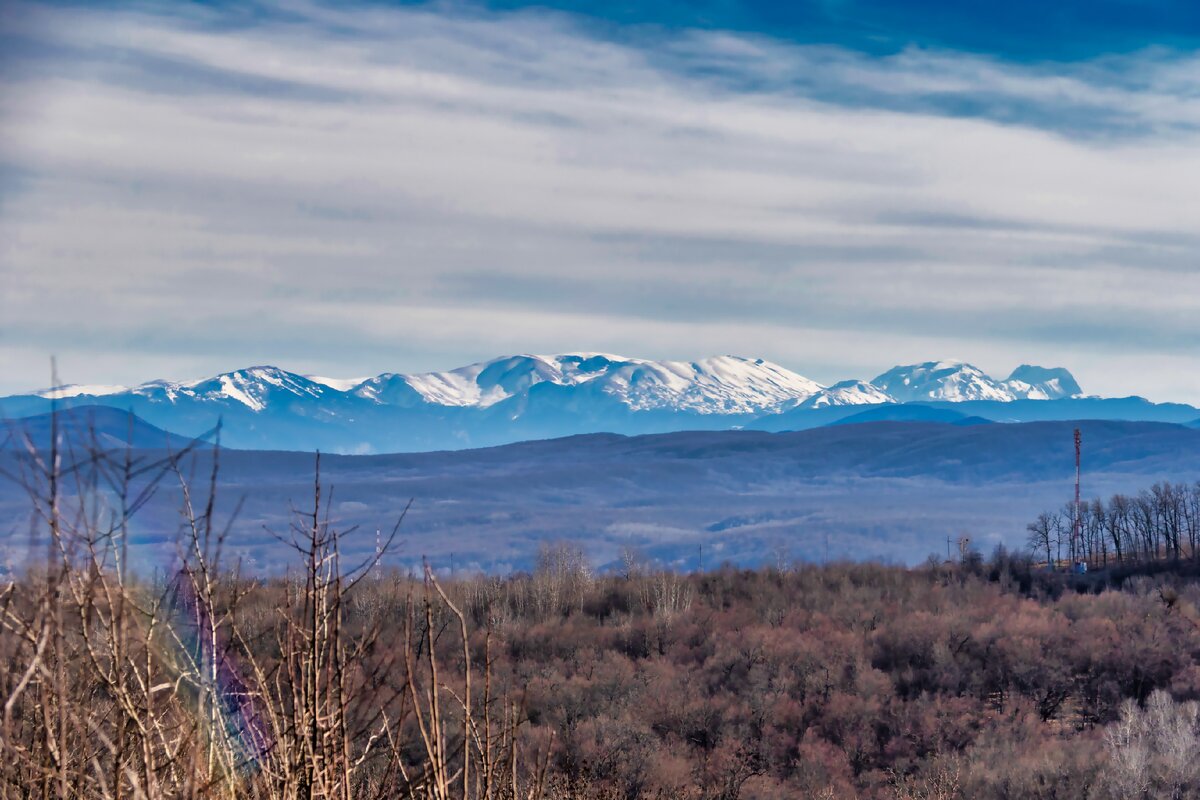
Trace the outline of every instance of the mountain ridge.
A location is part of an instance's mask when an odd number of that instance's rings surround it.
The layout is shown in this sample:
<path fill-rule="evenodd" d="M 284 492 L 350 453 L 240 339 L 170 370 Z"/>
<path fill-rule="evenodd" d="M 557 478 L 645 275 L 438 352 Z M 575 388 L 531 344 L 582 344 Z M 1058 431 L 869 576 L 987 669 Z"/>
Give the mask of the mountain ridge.
<path fill-rule="evenodd" d="M 221 420 L 223 441 L 230 446 L 251 449 L 320 450 L 343 453 L 377 453 L 469 448 L 587 433 L 611 432 L 631 435 L 688 430 L 804 430 L 834 422 L 851 414 L 912 404 L 950 404 L 966 415 L 1001 422 L 1039 419 L 1106 418 L 1190 422 L 1200 417 L 1200 408 L 1154 404 L 1138 399 L 1085 398 L 1068 369 L 1021 365 L 1002 381 L 963 361 L 933 361 L 896 367 L 870 380 L 852 379 L 827 386 L 765 359 L 725 355 L 689 361 L 660 361 L 585 351 L 553 355 L 513 354 L 442 372 L 389 373 L 353 380 L 302 375 L 264 364 L 193 381 L 154 380 L 136 387 L 74 386 L 0 398 L 0 414 L 13 417 L 45 412 L 53 402 L 62 407 L 101 405 L 126 409 L 155 426 L 187 436 L 199 435 Z M 867 418 L 897 417 L 886 409 Z"/>
<path fill-rule="evenodd" d="M 448 407 L 489 407 L 545 381 L 568 387 L 596 381 L 635 410 L 668 407 L 710 413 L 743 413 L 761 411 L 789 403 L 794 405 L 819 396 L 813 407 L 921 400 L 1020 399 L 1057 399 L 1082 393 L 1067 369 L 1021 365 L 1003 382 L 962 361 L 936 361 L 897 366 L 869 381 L 850 379 L 827 386 L 765 359 L 726 355 L 690 361 L 652 360 L 594 352 L 549 355 L 522 354 L 500 357 L 444 371 L 417 373 L 385 373 L 358 380 L 301 375 L 270 365 L 252 366 L 193 381 L 154 380 L 132 387 L 112 385 L 66 385 L 27 393 L 51 400 L 131 394 L 175 400 L 178 395 L 208 400 L 223 396 L 261 412 L 272 391 L 319 397 L 331 391 L 389 404 L 388 390 L 399 391 L 399 402 L 416 400 Z"/>

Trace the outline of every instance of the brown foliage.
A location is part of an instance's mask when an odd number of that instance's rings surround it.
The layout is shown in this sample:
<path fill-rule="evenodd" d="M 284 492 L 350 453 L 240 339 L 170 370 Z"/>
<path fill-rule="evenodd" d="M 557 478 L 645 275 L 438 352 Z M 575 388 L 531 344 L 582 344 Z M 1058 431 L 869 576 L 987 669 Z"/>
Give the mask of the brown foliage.
<path fill-rule="evenodd" d="M 696 798 L 1057 798 L 1182 796 L 1196 788 L 1196 699 L 1200 698 L 1200 590 L 1171 576 L 1133 580 L 1123 589 L 1077 594 L 1006 555 L 917 570 L 857 563 L 683 575 L 652 570 L 630 556 L 620 575 L 595 576 L 577 546 L 549 546 L 532 574 L 439 581 L 381 571 L 374 562 L 344 566 L 319 479 L 313 483 L 313 503 L 282 538 L 296 553 L 290 577 L 256 582 L 223 567 L 211 478 L 200 502 L 173 458 L 151 463 L 96 450 L 72 469 L 32 453 L 26 477 L 49 549 L 45 566 L 0 589 L 0 773 L 5 797 L 220 798 Z M 156 581 L 137 577 L 126 567 L 126 530 L 137 505 L 137 474 L 177 477 L 184 510 L 177 571 Z M 109 482 L 104 507 L 64 508 L 61 483 L 67 475 L 81 484 Z"/>

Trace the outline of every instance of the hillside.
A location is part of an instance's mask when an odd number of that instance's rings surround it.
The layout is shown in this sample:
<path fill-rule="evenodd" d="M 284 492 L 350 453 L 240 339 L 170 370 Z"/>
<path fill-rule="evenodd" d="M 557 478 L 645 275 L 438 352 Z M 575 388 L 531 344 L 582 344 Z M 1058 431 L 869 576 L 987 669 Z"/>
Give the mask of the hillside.
<path fill-rule="evenodd" d="M 808 560 L 832 558 L 877 559 L 914 563 L 946 549 L 946 539 L 968 532 L 985 551 L 995 544 L 1023 545 L 1026 525 L 1039 511 L 1060 506 L 1071 496 L 1073 476 L 1072 422 L 961 425 L 920 422 L 877 422 L 782 433 L 751 431 L 690 432 L 629 437 L 597 434 L 471 450 L 373 456 L 322 456 L 321 472 L 333 491 L 332 517 L 342 526 L 386 527 L 412 498 L 414 504 L 404 523 L 400 562 L 416 564 L 426 555 L 437 564 L 502 571 L 528 566 L 540 542 L 565 538 L 583 542 L 595 564 L 614 563 L 622 546 L 634 544 L 662 563 L 688 568 L 725 561 L 753 566 L 780 552 Z M 255 569 L 270 571 L 277 562 L 279 543 L 263 529 L 287 531 L 290 507 L 305 508 L 311 491 L 314 456 L 300 453 L 226 450 L 221 456 L 221 504 L 226 513 L 243 500 L 229 545 Z M 1084 421 L 1084 492 L 1087 497 L 1141 489 L 1156 480 L 1191 481 L 1200 478 L 1200 430 L 1160 423 Z M 161 492 L 142 515 L 134 536 L 150 561 L 172 555 L 165 543 L 178 525 L 176 494 Z M 5 482 L 0 488 L 0 509 L 14 519 L 25 513 L 23 492 Z M 205 475 L 208 455 L 197 454 L 187 471 Z M 11 538 L 6 545 L 15 554 L 23 544 Z M 368 549 L 374 541 L 368 534 L 357 546 Z"/>
<path fill-rule="evenodd" d="M 150 424 L 128 411 L 101 405 L 69 407 L 55 414 L 49 413 L 0 422 L 0 450 L 26 450 L 30 447 L 42 452 L 49 450 L 55 424 L 60 437 L 60 445 L 66 450 L 84 452 L 91 448 L 110 449 L 182 449 L 192 444 L 190 439 L 167 431 Z"/>

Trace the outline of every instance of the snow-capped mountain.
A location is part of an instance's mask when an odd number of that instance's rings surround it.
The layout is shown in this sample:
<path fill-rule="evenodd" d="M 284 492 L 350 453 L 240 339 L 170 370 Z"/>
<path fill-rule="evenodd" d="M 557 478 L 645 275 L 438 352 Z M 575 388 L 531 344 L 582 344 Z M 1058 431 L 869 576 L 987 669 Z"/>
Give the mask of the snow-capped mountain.
<path fill-rule="evenodd" d="M 859 380 L 847 380 L 832 385 L 816 393 L 799 403 L 797 407 L 814 409 L 835 406 L 889 404 L 898 402 L 895 398 L 874 384 Z"/>
<path fill-rule="evenodd" d="M 774 409 L 791 400 L 812 395 L 823 388 L 818 383 L 765 360 L 723 356 L 691 362 L 667 361 L 629 361 L 613 365 L 600 379 L 605 393 L 619 398 L 633 410 L 668 408 L 703 414 L 748 414 Z"/>
<path fill-rule="evenodd" d="M 102 405 L 127 409 L 153 425 L 184 435 L 197 435 L 222 420 L 225 444 L 236 447 L 372 452 L 467 447 L 592 432 L 643 433 L 753 426 L 792 429 L 830 423 L 855 408 L 907 403 L 963 402 L 1008 404 L 1021 399 L 1050 401 L 1079 396 L 1079 386 L 1066 369 L 1021 365 L 1003 382 L 966 363 L 943 361 L 895 367 L 871 381 L 849 380 L 826 386 L 767 360 L 722 355 L 693 361 L 659 361 L 590 352 L 564 354 L 506 356 L 447 371 L 409 374 L 386 373 L 363 380 L 308 376 L 260 365 L 190 382 L 157 380 L 131 388 L 104 385 L 64 387 L 0 400 L 0 411 L 9 416 L 42 413 L 53 399 L 65 406 Z M 997 411 L 996 418 L 1013 418 Z"/>
<path fill-rule="evenodd" d="M 330 385 L 271 366 L 257 366 L 215 376 L 211 378 L 187 382 L 154 380 L 135 387 L 70 385 L 39 391 L 36 395 L 45 398 L 107 397 L 125 395 L 133 395 L 157 402 L 174 403 L 189 401 L 212 403 L 232 400 L 254 411 L 263 411 L 272 403 L 299 398 L 319 399 L 337 390 Z"/>
<path fill-rule="evenodd" d="M 121 385 L 101 385 L 65 384 L 49 389 L 40 390 L 32 394 L 48 399 L 67 399 L 81 396 L 100 397 L 129 391 L 129 387 Z"/>
<path fill-rule="evenodd" d="M 953 361 L 938 361 L 896 367 L 874 378 L 871 383 L 892 396 L 899 402 L 944 401 L 956 402 L 978 400 L 1010 401 L 1015 398 L 994 379 L 972 365 Z"/>
<path fill-rule="evenodd" d="M 184 384 L 163 382 L 142 385 L 131 391 L 148 398 L 177 402 L 183 397 L 205 402 L 233 400 L 257 412 L 282 402 L 291 403 L 297 400 L 319 400 L 333 395 L 337 390 L 304 377 L 272 366 L 258 366 L 219 375 L 209 379 Z"/>
<path fill-rule="evenodd" d="M 943 361 L 896 367 L 870 381 L 846 380 L 827 387 L 767 360 L 721 355 L 694 361 L 657 361 L 600 353 L 571 353 L 567 354 L 506 356 L 447 371 L 409 374 L 386 373 L 367 379 L 343 379 L 301 375 L 271 366 L 256 366 L 190 382 L 152 381 L 136 387 L 68 385 L 34 393 L 42 398 L 118 397 L 130 395 L 161 403 L 198 402 L 208 404 L 234 403 L 257 413 L 281 403 L 363 400 L 372 405 L 487 409 L 545 384 L 568 388 L 588 385 L 589 395 L 602 394 L 633 411 L 685 411 L 698 414 L 752 414 L 797 407 L 815 408 L 907 402 L 1038 399 L 1056 399 L 1080 394 L 1079 386 L 1066 369 L 1021 365 L 1005 381 L 998 381 L 968 363 Z"/>
<path fill-rule="evenodd" d="M 1068 371 L 1062 368 L 1050 369 L 1026 365 L 1017 368 L 1008 379 L 999 382 L 973 365 L 955 361 L 938 361 L 896 367 L 876 377 L 870 383 L 901 402 L 943 401 L 956 402 L 979 400 L 1006 402 L 1022 399 L 1050 400 L 1080 395 L 1080 388 Z"/>
<path fill-rule="evenodd" d="M 1081 388 L 1069 371 L 1064 368 L 1047 368 L 1029 365 L 1021 365 L 1013 371 L 1003 384 L 1018 397 L 1028 399 L 1045 399 L 1050 400 L 1083 395 Z"/>
<path fill-rule="evenodd" d="M 599 353 L 576 353 L 557 355 L 524 355 L 498 358 L 449 371 L 407 375 L 385 374 L 363 382 L 352 390 L 355 395 L 384 404 L 410 406 L 420 402 L 441 406 L 487 408 L 527 391 L 535 385 L 546 383 L 567 387 L 594 384 L 589 388 L 614 398 L 632 410 L 670 410 L 709 414 L 751 414 L 775 408 L 786 402 L 809 397 L 822 389 L 820 384 L 763 359 L 722 356 L 693 361 L 653 361 Z"/>

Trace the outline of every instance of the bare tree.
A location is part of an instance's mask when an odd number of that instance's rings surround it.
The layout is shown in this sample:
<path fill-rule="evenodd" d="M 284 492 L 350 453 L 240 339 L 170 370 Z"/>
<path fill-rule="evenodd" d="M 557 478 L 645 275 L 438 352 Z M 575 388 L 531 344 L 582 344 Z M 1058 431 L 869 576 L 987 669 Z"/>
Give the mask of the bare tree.
<path fill-rule="evenodd" d="M 298 571 L 278 580 L 248 580 L 223 562 L 225 545 L 235 511 L 220 524 L 217 501 L 220 446 L 201 454 L 199 440 L 180 450 L 144 451 L 109 447 L 99 436 L 64 435 L 55 412 L 47 452 L 28 439 L 12 474 L 29 492 L 34 533 L 43 545 L 46 559 L 0 589 L 0 784 L 6 797 L 187 798 L 456 798 L 538 798 L 544 792 L 546 760 L 523 761 L 519 729 L 525 720 L 520 699 L 492 687 L 490 647 L 485 644 L 482 671 L 471 653 L 469 624 L 449 595 L 429 575 L 422 589 L 424 615 L 417 614 L 410 596 L 421 584 L 400 580 L 391 586 L 404 596 L 405 624 L 398 627 L 379 603 L 374 614 L 353 614 L 355 592 L 394 544 L 404 514 L 370 557 L 348 565 L 343 557 L 344 532 L 329 518 L 329 489 L 322 484 L 317 456 L 310 510 L 299 512 L 289 534 L 279 536 L 295 553 Z M 182 521 L 174 569 L 151 581 L 129 569 L 128 534 L 132 517 L 173 482 L 177 487 Z M 457 621 L 460 658 L 440 634 L 447 616 Z M 198 465 L 207 470 L 201 482 L 189 476 Z"/>
<path fill-rule="evenodd" d="M 1105 736 L 1109 767 L 1105 774 L 1108 791 L 1113 798 L 1178 798 L 1193 797 L 1200 788 L 1200 733 L 1197 726 L 1200 707 L 1194 702 L 1176 703 L 1166 691 L 1157 690 L 1148 697 L 1143 709 L 1132 700 L 1126 700 L 1121 709 L 1120 718 L 1106 729 Z"/>
<path fill-rule="evenodd" d="M 1045 552 L 1045 560 L 1048 565 L 1053 566 L 1052 549 L 1056 527 L 1053 516 L 1046 512 L 1042 512 L 1035 521 L 1027 526 L 1028 535 L 1027 539 L 1029 546 L 1034 552 Z"/>

